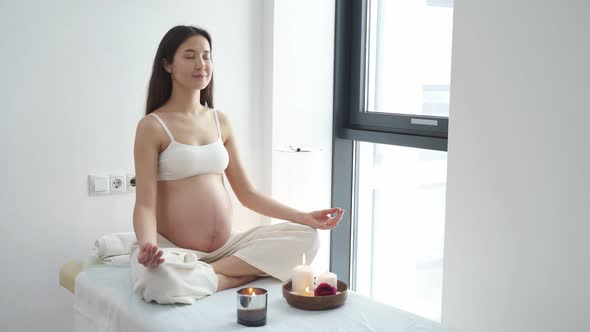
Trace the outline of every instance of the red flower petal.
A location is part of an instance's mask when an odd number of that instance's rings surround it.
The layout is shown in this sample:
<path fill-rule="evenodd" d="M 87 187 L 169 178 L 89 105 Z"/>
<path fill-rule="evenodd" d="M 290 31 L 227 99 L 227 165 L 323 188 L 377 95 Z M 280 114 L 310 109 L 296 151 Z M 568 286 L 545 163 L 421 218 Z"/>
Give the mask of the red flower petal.
<path fill-rule="evenodd" d="M 314 295 L 317 296 L 323 296 L 334 295 L 337 293 L 337 289 L 329 284 L 327 283 L 322 283 L 318 285 L 314 291 Z"/>

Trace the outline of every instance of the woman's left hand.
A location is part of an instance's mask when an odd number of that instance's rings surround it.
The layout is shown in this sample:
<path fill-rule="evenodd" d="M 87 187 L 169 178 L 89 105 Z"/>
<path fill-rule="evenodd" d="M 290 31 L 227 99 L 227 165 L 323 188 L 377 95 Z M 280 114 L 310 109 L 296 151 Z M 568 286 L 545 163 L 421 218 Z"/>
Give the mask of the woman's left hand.
<path fill-rule="evenodd" d="M 341 219 L 344 214 L 345 210 L 340 208 L 330 208 L 332 209 L 321 210 L 310 212 L 304 214 L 302 220 L 302 224 L 318 229 L 327 230 L 331 229 L 337 226 L 338 223 Z M 331 215 L 335 213 L 337 214 L 333 217 Z"/>

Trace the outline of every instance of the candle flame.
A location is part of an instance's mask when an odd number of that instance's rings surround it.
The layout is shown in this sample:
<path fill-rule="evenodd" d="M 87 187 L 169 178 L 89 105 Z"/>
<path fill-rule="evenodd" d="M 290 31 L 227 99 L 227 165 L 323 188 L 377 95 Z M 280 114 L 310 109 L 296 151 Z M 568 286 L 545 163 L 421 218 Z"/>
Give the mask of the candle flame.
<path fill-rule="evenodd" d="M 305 265 L 306 261 L 306 257 L 304 252 L 303 254 L 303 258 L 302 261 L 303 261 L 302 265 Z"/>
<path fill-rule="evenodd" d="M 311 294 L 309 286 L 305 288 L 304 294 L 305 296 L 309 296 Z"/>

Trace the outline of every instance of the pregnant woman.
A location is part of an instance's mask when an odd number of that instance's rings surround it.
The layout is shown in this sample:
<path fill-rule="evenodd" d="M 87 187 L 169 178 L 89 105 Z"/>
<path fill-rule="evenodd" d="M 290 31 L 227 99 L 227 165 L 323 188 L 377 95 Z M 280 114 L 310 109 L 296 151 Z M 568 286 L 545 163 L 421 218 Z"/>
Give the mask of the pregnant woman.
<path fill-rule="evenodd" d="M 344 210 L 337 208 L 308 212 L 302 212 L 284 205 L 256 191 L 249 180 L 239 157 L 238 143 L 227 115 L 215 109 L 213 101 L 213 70 L 211 37 L 207 31 L 193 26 L 177 26 L 168 31 L 161 41 L 154 60 L 147 98 L 146 116 L 141 119 L 137 126 L 134 150 L 136 174 L 136 198 L 133 223 L 138 242 L 132 249 L 132 275 L 135 292 L 145 300 L 163 303 L 191 303 L 214 292 L 243 285 L 267 274 L 286 282 L 293 266 L 300 264 L 303 254 L 311 261 L 318 250 L 317 229 L 333 229 L 343 216 Z M 248 208 L 265 216 L 290 221 L 270 226 L 260 226 L 242 233 L 232 233 L 232 205 L 224 184 L 224 172 L 239 201 Z"/>

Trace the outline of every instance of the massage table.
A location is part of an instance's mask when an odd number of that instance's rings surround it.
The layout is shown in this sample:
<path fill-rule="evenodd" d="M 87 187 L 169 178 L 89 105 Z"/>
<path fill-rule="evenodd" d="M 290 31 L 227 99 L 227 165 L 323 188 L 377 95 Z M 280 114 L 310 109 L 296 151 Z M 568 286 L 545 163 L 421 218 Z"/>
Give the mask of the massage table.
<path fill-rule="evenodd" d="M 74 294 L 74 318 L 75 330 L 80 332 L 125 331 L 243 331 L 249 329 L 236 323 L 236 289 L 230 289 L 213 294 L 190 305 L 179 304 L 167 305 L 146 302 L 133 293 L 129 266 L 117 266 L 100 263 L 93 256 L 84 261 L 72 260 L 63 265 L 60 271 L 60 284 Z M 456 332 L 437 323 L 375 301 L 368 297 L 349 291 L 346 303 L 338 308 L 322 311 L 305 311 L 290 306 L 282 296 L 282 285 L 279 280 L 272 278 L 262 278 L 241 287 L 260 287 L 268 289 L 267 326 L 255 327 L 255 331 L 343 331 L 358 332 L 362 331 L 413 332 Z"/>

